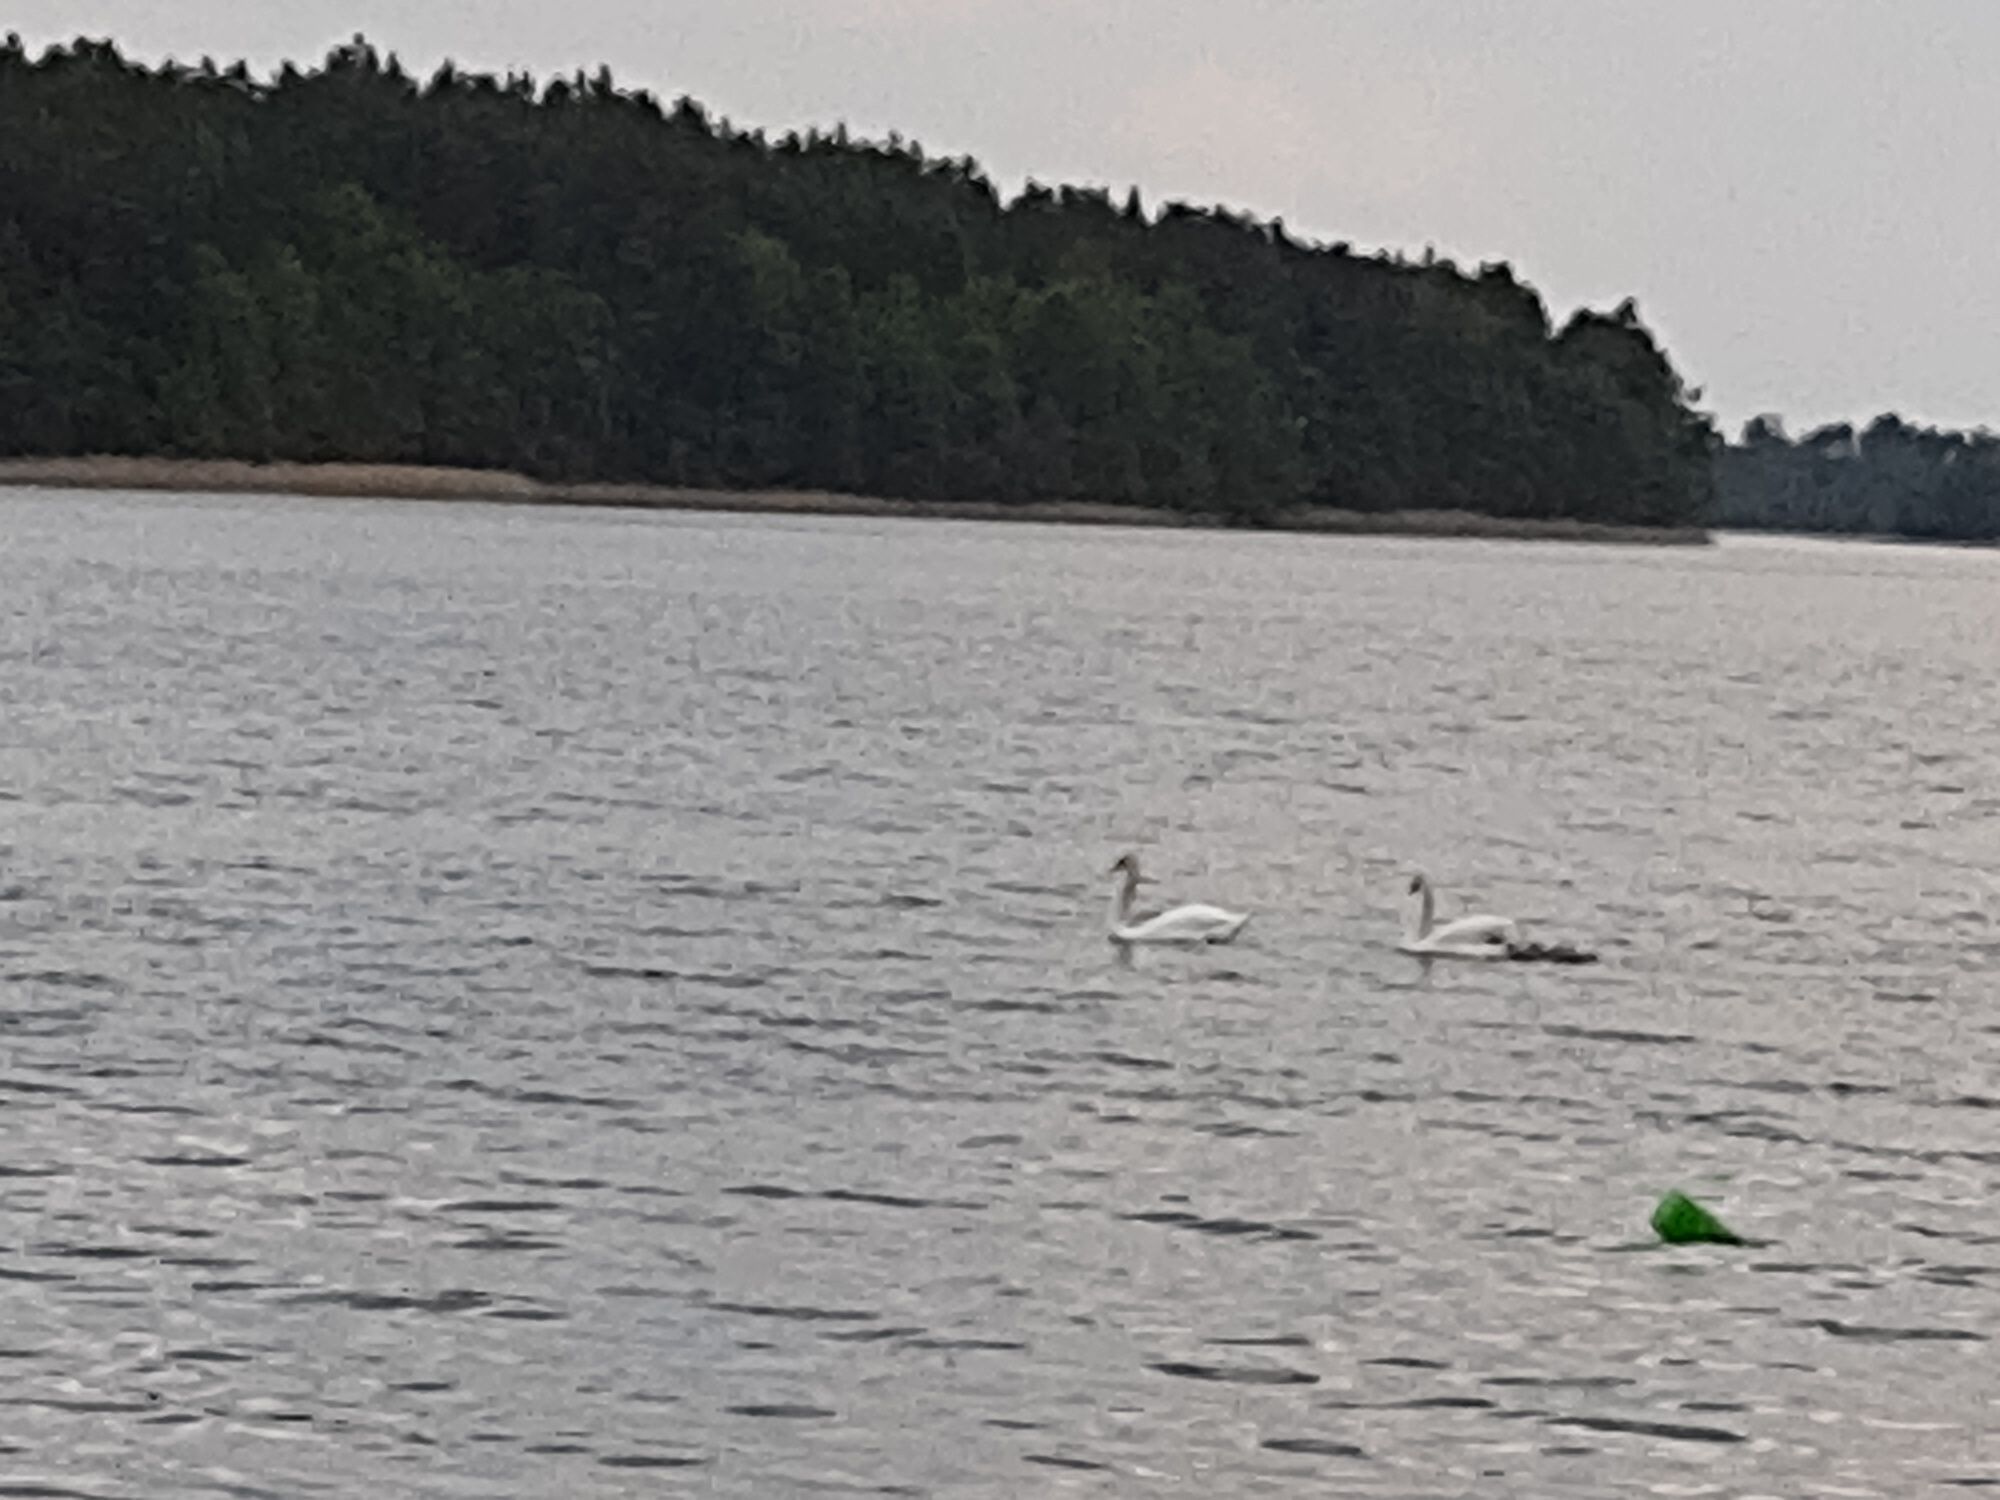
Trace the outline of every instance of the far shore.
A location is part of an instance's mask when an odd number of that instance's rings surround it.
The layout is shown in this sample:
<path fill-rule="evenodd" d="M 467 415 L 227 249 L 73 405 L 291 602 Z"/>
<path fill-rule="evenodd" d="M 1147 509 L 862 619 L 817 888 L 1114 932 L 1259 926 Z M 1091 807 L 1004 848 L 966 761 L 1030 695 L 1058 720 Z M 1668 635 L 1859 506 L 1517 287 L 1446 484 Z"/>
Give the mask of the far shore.
<path fill-rule="evenodd" d="M 779 514 L 944 519 L 1151 527 L 1222 527 L 1231 524 L 1220 515 L 1078 501 L 1015 504 L 901 500 L 827 492 L 707 490 L 642 484 L 546 483 L 505 471 L 408 465 L 333 463 L 308 464 L 109 456 L 49 459 L 0 459 L 0 488 L 35 488 L 277 494 L 310 497 L 489 502 Z M 1642 527 L 1573 520 L 1508 518 L 1455 510 L 1366 512 L 1311 506 L 1284 511 L 1262 529 L 1306 533 L 1540 540 L 1648 545 L 1701 545 L 1713 540 L 1707 529 Z"/>

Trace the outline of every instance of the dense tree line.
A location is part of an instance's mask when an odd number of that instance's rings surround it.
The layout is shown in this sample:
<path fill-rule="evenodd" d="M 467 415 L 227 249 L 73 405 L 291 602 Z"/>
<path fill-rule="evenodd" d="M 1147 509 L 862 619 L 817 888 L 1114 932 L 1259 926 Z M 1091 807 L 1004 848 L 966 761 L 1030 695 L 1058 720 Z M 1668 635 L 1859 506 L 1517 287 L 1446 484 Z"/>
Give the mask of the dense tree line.
<path fill-rule="evenodd" d="M 1958 540 L 2000 540 L 2000 439 L 1985 431 L 1968 434 L 1911 425 L 1893 414 L 1883 415 L 1858 432 L 1848 423 L 1828 425 L 1792 441 L 1776 417 L 1758 417 L 1746 425 L 1740 442 L 1728 446 L 1718 459 L 1717 523 L 1747 529 L 1889 535 Z"/>
<path fill-rule="evenodd" d="M 1500 514 L 1683 525 L 1707 517 L 1715 433 L 1629 303 L 1552 326 L 1542 300 L 1501 264 L 1470 270 L 1299 242 L 1278 222 L 1036 184 L 1007 202 L 973 163 L 834 133 L 772 139 L 589 75 L 537 83 L 444 70 L 420 82 L 358 39 L 313 71 L 135 65 L 106 43 L 80 42 L 33 57 L 13 38 L 0 53 L 0 455 L 108 453 L 445 463 L 515 468 L 541 477 L 838 490 L 1006 501 L 1079 498 L 1220 510 L 1251 520 L 1300 500 L 1364 509 L 1459 507 Z"/>

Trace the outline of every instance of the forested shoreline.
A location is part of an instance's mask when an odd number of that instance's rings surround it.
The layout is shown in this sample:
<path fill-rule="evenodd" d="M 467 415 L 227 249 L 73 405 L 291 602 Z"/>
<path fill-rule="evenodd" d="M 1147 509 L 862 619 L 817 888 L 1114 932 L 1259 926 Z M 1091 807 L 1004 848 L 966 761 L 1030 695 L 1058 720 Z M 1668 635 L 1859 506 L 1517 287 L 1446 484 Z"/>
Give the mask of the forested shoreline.
<path fill-rule="evenodd" d="M 973 162 L 834 133 L 768 137 L 594 77 L 495 79 L 446 68 L 421 81 L 359 39 L 312 70 L 134 64 L 108 43 L 80 42 L 33 57 L 12 37 L 0 52 L 0 457 L 106 455 L 479 467 L 557 481 L 847 493 L 940 502 L 1138 505 L 1265 523 L 1301 506 L 1673 527 L 1704 524 L 1711 510 L 1716 433 L 1629 302 L 1553 325 L 1541 298 L 1507 268 L 1357 254 L 1233 213 L 1033 184 L 1007 201 Z"/>
<path fill-rule="evenodd" d="M 1747 424 L 1741 438 L 1718 455 L 1716 524 L 1731 528 L 1970 541 L 2000 541 L 2000 439 L 1983 430 L 1967 433 L 1914 425 L 1887 413 L 1858 430 L 1849 423 L 1829 424 L 1793 440 L 1776 417 L 1758 417 Z"/>

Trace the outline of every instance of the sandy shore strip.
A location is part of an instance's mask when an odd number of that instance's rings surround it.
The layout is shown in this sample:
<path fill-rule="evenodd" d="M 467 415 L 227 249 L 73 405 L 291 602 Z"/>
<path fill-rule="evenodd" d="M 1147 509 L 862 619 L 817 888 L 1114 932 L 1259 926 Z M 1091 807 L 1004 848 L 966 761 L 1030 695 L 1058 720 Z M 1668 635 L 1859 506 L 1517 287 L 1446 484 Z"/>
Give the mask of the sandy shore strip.
<path fill-rule="evenodd" d="M 552 484 L 497 470 L 355 463 L 278 463 L 105 456 L 101 457 L 0 460 L 0 487 L 273 494 L 314 497 L 477 501 L 695 511 L 944 519 L 1158 527 L 1216 527 L 1230 524 L 1220 515 L 1081 501 L 1014 504 L 900 500 L 824 492 L 707 490 L 642 484 Z M 1331 534 L 1546 540 L 1653 545 L 1701 545 L 1713 539 L 1703 528 L 1656 528 L 1560 519 L 1516 519 L 1459 511 L 1360 512 L 1320 507 L 1297 507 L 1280 514 L 1264 529 Z"/>

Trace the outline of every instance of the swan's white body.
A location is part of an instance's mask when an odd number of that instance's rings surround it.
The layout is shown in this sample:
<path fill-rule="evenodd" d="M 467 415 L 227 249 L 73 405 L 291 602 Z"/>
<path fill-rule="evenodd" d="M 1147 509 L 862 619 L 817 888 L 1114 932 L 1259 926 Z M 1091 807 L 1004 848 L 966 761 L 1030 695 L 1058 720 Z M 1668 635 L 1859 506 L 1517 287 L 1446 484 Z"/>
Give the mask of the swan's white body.
<path fill-rule="evenodd" d="M 1111 873 L 1120 877 L 1113 894 L 1109 934 L 1112 941 L 1123 944 L 1152 943 L 1226 943 L 1235 939 L 1250 916 L 1207 904 L 1190 903 L 1157 913 L 1136 914 L 1133 909 L 1138 887 L 1142 882 L 1136 856 L 1127 854 L 1114 865 Z"/>
<path fill-rule="evenodd" d="M 1510 958 L 1520 943 L 1519 929 L 1513 919 L 1486 914 L 1469 915 L 1438 926 L 1434 924 L 1435 905 L 1434 894 L 1426 876 L 1417 873 L 1409 886 L 1413 901 L 1400 951 L 1421 956 L 1492 960 Z"/>

